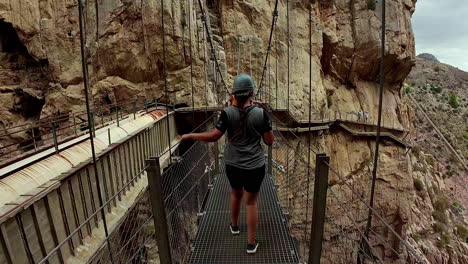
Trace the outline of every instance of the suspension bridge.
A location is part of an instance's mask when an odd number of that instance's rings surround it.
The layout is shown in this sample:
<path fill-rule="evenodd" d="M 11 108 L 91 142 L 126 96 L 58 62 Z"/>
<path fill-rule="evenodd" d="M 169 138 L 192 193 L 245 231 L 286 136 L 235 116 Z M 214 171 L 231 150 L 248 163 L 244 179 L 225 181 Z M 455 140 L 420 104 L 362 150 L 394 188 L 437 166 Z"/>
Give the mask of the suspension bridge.
<path fill-rule="evenodd" d="M 0 187 L 0 263 L 146 263 L 158 260 L 163 263 L 382 263 L 391 261 L 401 263 L 425 263 L 424 258 L 410 244 L 405 234 L 366 198 L 367 193 L 360 190 L 330 162 L 330 157 L 310 142 L 313 131 L 331 131 L 339 129 L 353 137 L 371 137 L 379 141 L 386 138 L 400 147 L 411 148 L 404 140 L 407 129 L 393 122 L 382 125 L 382 109 L 377 117 L 365 121 L 348 111 L 323 111 L 313 114 L 309 97 L 309 120 L 295 120 L 288 109 L 278 109 L 277 98 L 262 89 L 267 67 L 263 68 L 258 97 L 271 113 L 276 140 L 273 146 L 267 148 L 267 174 L 259 199 L 260 220 L 258 234 L 260 247 L 256 255 L 245 255 L 246 226 L 242 215 L 240 236 L 231 236 L 228 229 L 229 219 L 228 199 L 230 192 L 223 168 L 223 157 L 221 153 L 225 140 L 216 143 L 180 142 L 179 135 L 189 132 L 205 131 L 213 128 L 221 106 L 179 108 L 153 100 L 135 101 L 101 107 L 89 105 L 87 65 L 83 63 L 87 111 L 45 118 L 35 122 L 7 128 L 0 137 L 8 138 L 15 134 L 28 133 L 32 136 L 20 144 L 7 145 L 1 148 Z M 229 93 L 213 44 L 206 6 L 199 0 L 198 11 L 217 77 L 215 87 L 222 86 Z M 277 22 L 278 4 L 276 0 L 272 23 L 272 32 Z M 83 29 L 82 1 L 78 1 L 81 33 Z M 273 34 L 271 32 L 265 62 L 267 66 Z M 82 35 L 82 59 L 87 61 Z M 369 180 L 374 176 L 369 174 L 361 177 Z M 167 80 L 164 85 L 168 100 Z M 161 20 L 164 28 L 164 11 Z M 165 58 L 163 68 L 166 73 Z"/>

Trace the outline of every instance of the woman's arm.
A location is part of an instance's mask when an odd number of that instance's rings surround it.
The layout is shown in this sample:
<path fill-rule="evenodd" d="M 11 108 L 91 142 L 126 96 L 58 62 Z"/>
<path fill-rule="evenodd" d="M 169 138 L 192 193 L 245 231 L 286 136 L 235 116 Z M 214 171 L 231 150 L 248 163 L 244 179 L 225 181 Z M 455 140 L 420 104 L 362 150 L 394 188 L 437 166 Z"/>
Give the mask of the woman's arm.
<path fill-rule="evenodd" d="M 219 130 L 216 128 L 214 128 L 214 129 L 208 132 L 200 133 L 193 133 L 182 135 L 182 140 L 192 140 L 208 142 L 214 142 L 220 139 L 224 133 Z"/>
<path fill-rule="evenodd" d="M 271 146 L 274 142 L 274 135 L 272 130 L 269 131 L 263 134 L 263 140 L 266 145 Z"/>

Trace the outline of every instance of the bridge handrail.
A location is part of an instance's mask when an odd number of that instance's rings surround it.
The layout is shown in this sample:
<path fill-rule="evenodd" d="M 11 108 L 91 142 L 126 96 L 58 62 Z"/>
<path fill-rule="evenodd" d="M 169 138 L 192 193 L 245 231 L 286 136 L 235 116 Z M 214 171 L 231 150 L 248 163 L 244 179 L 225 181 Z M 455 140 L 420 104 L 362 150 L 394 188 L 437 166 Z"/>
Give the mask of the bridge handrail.
<path fill-rule="evenodd" d="M 20 159 L 34 154 L 40 152 L 53 146 L 57 149 L 59 145 L 80 136 L 88 134 L 88 130 L 82 131 L 83 126 L 88 126 L 88 121 L 84 120 L 79 123 L 75 122 L 76 115 L 72 115 L 73 119 L 70 124 L 63 127 L 56 126 L 57 122 L 65 122 L 69 121 L 69 115 L 66 121 L 65 118 L 58 119 L 48 123 L 39 124 L 35 127 L 19 131 L 14 131 L 0 136 L 0 140 L 3 137 L 8 137 L 14 134 L 24 131 L 33 131 L 32 136 L 22 143 L 13 143 L 0 147 L 0 166 L 3 167 L 14 162 L 18 159 L 18 153 Z M 143 110 L 150 111 L 156 109 L 154 106 L 164 105 L 156 102 L 150 103 L 146 102 L 138 105 L 133 102 L 129 102 L 134 106 L 131 112 L 127 112 L 125 117 L 123 112 L 118 111 L 105 115 L 96 116 L 92 122 L 94 126 L 93 130 L 96 131 L 96 130 L 114 123 L 117 123 L 128 118 L 133 114 L 134 116 L 139 112 Z M 52 130 L 44 134 L 36 133 L 33 132 L 40 128 L 45 128 L 49 131 L 52 127 Z M 123 105 L 109 106 L 109 111 L 114 107 L 123 107 Z M 13 147 L 16 147 L 14 150 L 9 150 Z M 100 119 L 96 120 L 96 117 L 101 117 Z M 81 115 L 86 115 L 86 113 L 82 113 Z M 104 120 L 109 117 L 109 120 Z"/>

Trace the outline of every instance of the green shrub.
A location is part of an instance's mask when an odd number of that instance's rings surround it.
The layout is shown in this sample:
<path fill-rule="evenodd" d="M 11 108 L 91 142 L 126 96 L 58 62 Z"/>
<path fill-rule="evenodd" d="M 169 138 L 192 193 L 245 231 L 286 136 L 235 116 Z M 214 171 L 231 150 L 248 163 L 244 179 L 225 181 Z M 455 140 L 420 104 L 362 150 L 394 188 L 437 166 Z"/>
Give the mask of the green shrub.
<path fill-rule="evenodd" d="M 413 239 L 417 242 L 419 242 L 421 239 L 420 235 L 416 234 L 412 234 Z"/>
<path fill-rule="evenodd" d="M 439 246 L 444 246 L 450 244 L 451 238 L 450 240 L 450 235 L 446 233 L 444 233 L 441 235 L 441 239 L 439 243 Z"/>
<path fill-rule="evenodd" d="M 443 224 L 439 222 L 436 222 L 433 226 L 433 230 L 438 233 L 441 233 L 446 231 L 446 226 Z"/>
<path fill-rule="evenodd" d="M 422 236 L 422 237 L 427 238 L 431 231 L 430 228 L 426 228 L 422 230 L 418 233 Z"/>
<path fill-rule="evenodd" d="M 432 212 L 432 216 L 433 216 L 435 220 L 441 223 L 446 224 L 448 223 L 448 218 L 444 211 L 437 211 L 437 210 Z"/>
<path fill-rule="evenodd" d="M 424 186 L 421 180 L 418 179 L 414 179 L 413 184 L 414 184 L 414 188 L 418 191 L 422 191 L 424 190 Z"/>
<path fill-rule="evenodd" d="M 457 224 L 456 227 L 457 231 L 457 235 L 464 241 L 467 241 L 468 239 L 468 229 L 462 224 Z"/>
<path fill-rule="evenodd" d="M 446 196 L 440 196 L 436 201 L 434 204 L 434 208 L 439 211 L 443 211 L 447 210 L 450 206 L 450 203 Z"/>
<path fill-rule="evenodd" d="M 406 87 L 404 90 L 405 94 L 407 94 L 411 93 L 411 87 Z"/>
<path fill-rule="evenodd" d="M 412 87 L 414 87 L 418 84 L 417 83 L 413 81 L 411 84 Z"/>
<path fill-rule="evenodd" d="M 449 103 L 452 107 L 453 108 L 455 109 L 459 107 L 458 99 L 456 95 L 453 93 L 452 93 L 449 98 Z"/>
<path fill-rule="evenodd" d="M 376 1 L 374 0 L 368 0 L 367 3 L 367 7 L 370 11 L 371 10 L 375 11 L 376 9 Z"/>
<path fill-rule="evenodd" d="M 440 67 L 438 66 L 437 66 L 433 69 L 437 72 L 441 71 L 440 70 Z"/>
<path fill-rule="evenodd" d="M 332 105 L 333 104 L 331 96 L 327 96 L 327 105 L 329 109 Z"/>
<path fill-rule="evenodd" d="M 440 86 L 431 84 L 430 87 L 431 91 L 436 94 L 437 94 L 441 93 L 443 89 Z"/>

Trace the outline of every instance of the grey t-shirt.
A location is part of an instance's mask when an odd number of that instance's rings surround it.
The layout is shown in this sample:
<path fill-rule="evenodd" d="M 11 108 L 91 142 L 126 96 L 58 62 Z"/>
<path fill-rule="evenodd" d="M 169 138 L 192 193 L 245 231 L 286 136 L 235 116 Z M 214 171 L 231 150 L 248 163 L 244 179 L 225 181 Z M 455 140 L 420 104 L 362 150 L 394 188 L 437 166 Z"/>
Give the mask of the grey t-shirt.
<path fill-rule="evenodd" d="M 228 143 L 226 146 L 224 153 L 225 164 L 244 169 L 256 169 L 262 167 L 265 163 L 264 151 L 261 145 L 261 141 L 263 134 L 272 130 L 272 126 L 271 121 L 267 113 L 264 109 L 254 106 L 247 107 L 244 111 L 244 121 L 241 125 L 241 117 L 240 110 L 235 106 L 231 106 L 224 109 L 216 126 L 217 129 L 224 133 L 227 131 Z"/>

